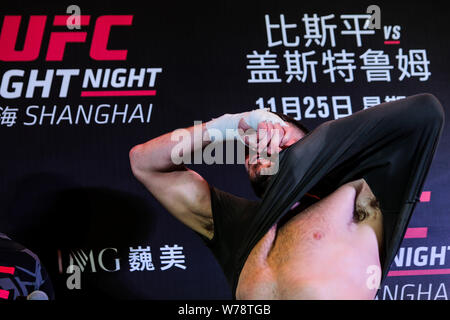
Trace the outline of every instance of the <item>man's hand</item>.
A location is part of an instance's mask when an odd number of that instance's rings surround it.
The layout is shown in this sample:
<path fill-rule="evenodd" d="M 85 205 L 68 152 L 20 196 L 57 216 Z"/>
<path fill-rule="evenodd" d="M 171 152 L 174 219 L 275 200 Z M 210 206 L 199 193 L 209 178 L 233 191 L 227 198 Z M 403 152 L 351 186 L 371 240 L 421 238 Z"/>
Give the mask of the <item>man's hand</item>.
<path fill-rule="evenodd" d="M 252 128 L 256 130 L 261 123 L 265 122 L 270 123 L 273 125 L 278 124 L 281 126 L 287 126 L 287 123 L 282 120 L 279 116 L 271 112 L 266 109 L 257 109 L 249 112 L 245 112 L 240 120 L 242 119 Z"/>
<path fill-rule="evenodd" d="M 229 130 L 234 133 L 233 140 L 237 132 L 239 126 L 239 122 L 242 120 L 247 124 L 247 128 L 252 128 L 253 130 L 257 130 L 260 123 L 265 122 L 270 123 L 273 125 L 277 124 L 283 127 L 288 126 L 282 119 L 275 114 L 270 112 L 265 109 L 257 109 L 252 111 L 234 114 L 225 114 L 206 123 L 206 127 L 208 131 L 211 141 L 223 141 L 228 139 L 226 134 L 227 130 Z"/>
<path fill-rule="evenodd" d="M 258 123 L 256 131 L 242 118 L 239 122 L 238 126 L 243 142 L 258 153 L 263 153 L 267 152 L 269 156 L 275 153 L 278 153 L 289 146 L 294 142 L 298 141 L 296 129 L 289 125 L 283 126 L 278 123 L 273 124 L 273 123 L 265 121 Z"/>

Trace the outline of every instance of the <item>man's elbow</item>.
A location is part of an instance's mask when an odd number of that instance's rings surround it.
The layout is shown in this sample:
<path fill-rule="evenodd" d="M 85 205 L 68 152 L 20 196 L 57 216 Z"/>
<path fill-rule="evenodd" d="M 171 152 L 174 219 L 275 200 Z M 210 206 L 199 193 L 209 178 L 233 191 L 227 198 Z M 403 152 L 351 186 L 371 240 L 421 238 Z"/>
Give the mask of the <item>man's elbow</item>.
<path fill-rule="evenodd" d="M 133 147 L 129 152 L 129 157 L 131 169 L 133 173 L 133 175 L 137 178 L 142 175 L 142 173 L 146 171 L 143 153 L 143 147 L 141 144 Z"/>
<path fill-rule="evenodd" d="M 410 111 L 412 112 L 411 116 L 415 116 L 419 122 L 425 125 L 430 125 L 439 127 L 443 125 L 445 121 L 445 115 L 444 110 L 441 104 L 437 98 L 433 95 L 429 93 L 424 93 L 413 96 L 414 102 L 413 106 L 417 109 Z"/>
<path fill-rule="evenodd" d="M 424 94 L 424 98 L 426 101 L 428 106 L 428 110 L 431 117 L 433 121 L 437 124 L 443 125 L 445 121 L 445 114 L 444 109 L 441 104 L 440 102 L 434 95 L 430 94 Z"/>

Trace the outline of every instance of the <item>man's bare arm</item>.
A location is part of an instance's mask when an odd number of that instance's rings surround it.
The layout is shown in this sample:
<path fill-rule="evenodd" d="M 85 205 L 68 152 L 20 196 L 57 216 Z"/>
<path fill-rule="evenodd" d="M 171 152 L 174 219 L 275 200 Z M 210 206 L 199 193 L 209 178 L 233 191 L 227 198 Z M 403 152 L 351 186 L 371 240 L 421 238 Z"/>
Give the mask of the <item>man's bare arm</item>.
<path fill-rule="evenodd" d="M 132 148 L 130 152 L 130 160 L 132 171 L 135 176 L 172 215 L 191 228 L 207 237 L 213 237 L 208 227 L 212 222 L 209 185 L 197 172 L 186 167 L 183 163 L 176 165 L 172 159 L 174 147 L 190 153 L 195 152 L 194 146 L 201 149 L 210 143 L 210 139 L 204 124 L 200 124 L 183 130 L 184 139 L 177 140 L 172 138 L 174 132 L 168 133 Z M 187 135 L 191 138 L 186 139 Z"/>
<path fill-rule="evenodd" d="M 211 141 L 218 142 L 227 140 L 226 130 L 233 130 L 251 128 L 258 129 L 260 123 L 264 122 L 275 125 L 288 127 L 286 123 L 274 114 L 262 109 L 252 111 L 236 114 L 227 114 L 206 123 L 168 133 L 136 146 L 130 152 L 130 161 L 133 173 L 136 177 L 171 214 L 192 229 L 207 237 L 212 239 L 212 212 L 209 185 L 199 174 L 185 166 L 183 162 L 174 161 L 174 157 L 178 160 L 191 155 L 207 146 Z"/>

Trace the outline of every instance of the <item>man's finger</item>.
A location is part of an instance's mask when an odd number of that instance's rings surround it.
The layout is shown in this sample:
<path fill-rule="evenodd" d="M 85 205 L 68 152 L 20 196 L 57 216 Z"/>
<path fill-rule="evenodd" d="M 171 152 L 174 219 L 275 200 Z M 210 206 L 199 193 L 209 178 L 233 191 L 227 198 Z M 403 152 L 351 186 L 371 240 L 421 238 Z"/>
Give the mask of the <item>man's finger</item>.
<path fill-rule="evenodd" d="M 271 139 L 268 150 L 269 155 L 276 153 L 277 153 L 281 150 L 280 145 L 282 140 L 284 136 L 284 131 L 281 125 L 279 124 L 275 124 L 273 130 Z"/>
<path fill-rule="evenodd" d="M 272 137 L 274 128 L 274 124 L 270 122 L 267 123 L 267 127 L 268 143 L 269 143 Z"/>
<path fill-rule="evenodd" d="M 242 129 L 245 132 L 250 129 L 252 129 L 252 127 L 246 122 L 244 118 L 241 118 L 239 121 L 238 125 L 238 129 Z"/>
<path fill-rule="evenodd" d="M 245 120 L 244 118 L 241 118 L 238 124 L 238 133 L 244 144 L 254 149 L 256 149 L 257 145 L 257 139 L 256 137 L 257 131 L 250 126 Z"/>
<path fill-rule="evenodd" d="M 264 140 L 259 143 L 258 146 L 258 150 L 260 153 L 263 152 L 267 152 L 267 149 L 270 144 L 274 131 L 274 127 L 273 123 L 269 122 L 266 123 L 267 128 L 267 132 Z"/>
<path fill-rule="evenodd" d="M 257 127 L 257 133 L 258 143 L 266 137 L 267 133 L 267 124 L 264 120 L 263 122 L 260 122 Z"/>
<path fill-rule="evenodd" d="M 257 138 L 258 138 L 257 144 L 258 142 L 257 148 L 257 152 L 259 153 L 267 147 L 268 141 L 268 134 L 269 124 L 266 122 L 262 122 L 258 124 Z"/>

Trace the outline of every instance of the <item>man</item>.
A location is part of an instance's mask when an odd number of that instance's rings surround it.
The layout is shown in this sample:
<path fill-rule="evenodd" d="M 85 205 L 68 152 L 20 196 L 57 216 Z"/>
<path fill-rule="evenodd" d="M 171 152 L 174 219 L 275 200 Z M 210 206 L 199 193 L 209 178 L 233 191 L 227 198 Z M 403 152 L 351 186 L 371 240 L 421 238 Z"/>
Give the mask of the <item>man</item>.
<path fill-rule="evenodd" d="M 186 129 L 191 139 L 185 141 L 182 150 L 190 152 L 221 140 L 226 129 L 257 129 L 256 143 L 244 135 L 241 139 L 258 152 L 246 158 L 246 167 L 253 187 L 262 200 L 257 202 L 237 197 L 210 186 L 200 175 L 181 164 L 174 164 L 172 151 L 180 142 L 172 140 L 170 132 L 135 147 L 130 152 L 131 165 L 134 174 L 166 209 L 182 222 L 201 235 L 220 263 L 232 288 L 234 297 L 241 299 L 373 299 L 399 246 L 414 207 L 417 202 L 440 136 L 444 120 L 442 107 L 432 95 L 421 94 L 361 111 L 343 119 L 327 122 L 308 133 L 292 121 L 284 121 L 272 113 L 262 110 L 233 115 L 225 115 L 204 124 Z M 273 167 L 275 154 L 280 154 L 278 170 L 268 175 L 266 170 Z"/>

